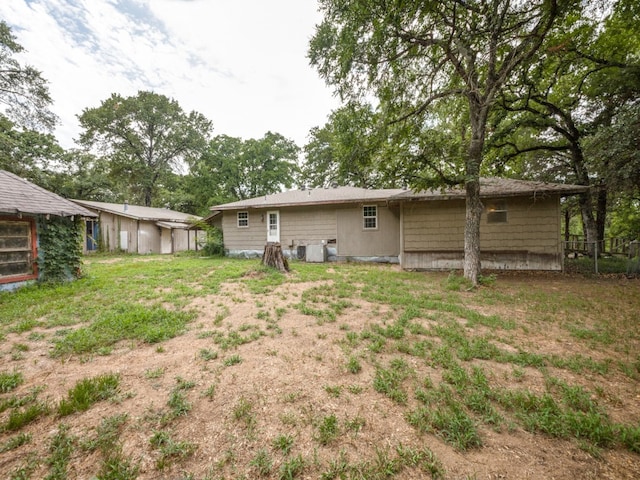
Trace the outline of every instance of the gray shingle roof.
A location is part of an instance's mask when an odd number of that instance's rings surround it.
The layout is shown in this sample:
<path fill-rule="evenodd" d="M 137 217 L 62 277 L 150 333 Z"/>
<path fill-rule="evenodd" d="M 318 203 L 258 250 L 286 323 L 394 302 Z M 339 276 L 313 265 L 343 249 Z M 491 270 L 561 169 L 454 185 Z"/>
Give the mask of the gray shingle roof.
<path fill-rule="evenodd" d="M 369 201 L 388 201 L 441 200 L 465 197 L 465 191 L 462 187 L 443 189 L 435 189 L 419 192 L 400 189 L 384 189 L 372 190 L 354 187 L 338 187 L 325 189 L 295 190 L 214 206 L 210 208 L 214 213 L 225 210 L 233 210 L 311 205 L 355 203 L 361 203 Z M 481 178 L 481 197 L 534 196 L 541 196 L 551 194 L 569 195 L 584 192 L 588 187 L 584 186 L 495 178 Z"/>
<path fill-rule="evenodd" d="M 212 211 L 225 210 L 233 210 L 249 208 L 261 208 L 327 204 L 354 203 L 372 201 L 384 201 L 402 192 L 402 189 L 383 189 L 373 190 L 347 186 L 334 188 L 321 188 L 305 190 L 293 190 L 220 205 L 211 207 Z"/>
<path fill-rule="evenodd" d="M 588 190 L 587 186 L 530 181 L 512 179 L 494 178 L 481 178 L 480 183 L 480 196 L 484 198 L 491 197 L 530 196 L 542 196 L 552 194 L 568 195 L 580 193 Z M 393 198 L 400 200 L 439 200 L 465 197 L 465 191 L 463 187 L 454 187 L 456 188 L 436 189 L 432 189 L 420 192 L 407 191 Z"/>
<path fill-rule="evenodd" d="M 96 217 L 94 213 L 56 194 L 38 186 L 10 172 L 0 170 L 0 213 L 19 214 L 19 213 L 53 215 L 66 217 L 71 216 Z"/>
<path fill-rule="evenodd" d="M 159 221 L 183 223 L 187 223 L 191 220 L 195 219 L 199 220 L 201 217 L 193 215 L 162 208 L 149 207 L 134 205 L 110 203 L 92 201 L 78 200 L 73 200 L 73 202 L 88 208 L 138 220 Z"/>

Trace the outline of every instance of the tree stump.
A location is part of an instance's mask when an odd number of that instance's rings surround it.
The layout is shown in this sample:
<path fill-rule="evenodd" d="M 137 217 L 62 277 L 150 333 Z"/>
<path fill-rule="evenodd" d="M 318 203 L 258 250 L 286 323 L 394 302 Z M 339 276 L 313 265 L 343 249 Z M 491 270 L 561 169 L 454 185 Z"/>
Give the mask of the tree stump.
<path fill-rule="evenodd" d="M 264 252 L 262 258 L 262 264 L 275 268 L 282 272 L 290 272 L 289 267 L 287 259 L 284 256 L 282 252 L 281 244 L 276 242 L 268 242 L 265 247 Z"/>

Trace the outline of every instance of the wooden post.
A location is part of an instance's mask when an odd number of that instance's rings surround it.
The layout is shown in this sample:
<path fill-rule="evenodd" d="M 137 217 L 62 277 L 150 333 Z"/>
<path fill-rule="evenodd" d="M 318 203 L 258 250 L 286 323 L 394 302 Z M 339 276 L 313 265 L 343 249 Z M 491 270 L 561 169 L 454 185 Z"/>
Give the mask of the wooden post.
<path fill-rule="evenodd" d="M 290 272 L 289 267 L 287 259 L 284 256 L 282 252 L 281 244 L 277 242 L 268 242 L 265 246 L 264 252 L 262 258 L 262 264 L 275 268 L 282 272 Z"/>

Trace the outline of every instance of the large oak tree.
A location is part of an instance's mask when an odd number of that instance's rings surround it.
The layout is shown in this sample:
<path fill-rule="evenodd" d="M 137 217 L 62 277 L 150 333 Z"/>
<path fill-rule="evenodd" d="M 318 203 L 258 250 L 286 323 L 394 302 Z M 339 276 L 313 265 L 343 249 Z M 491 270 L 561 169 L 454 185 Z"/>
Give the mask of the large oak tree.
<path fill-rule="evenodd" d="M 175 100 L 153 92 L 141 91 L 135 96 L 125 97 L 115 93 L 98 107 L 85 109 L 79 117 L 80 123 L 84 130 L 77 143 L 87 148 L 94 149 L 97 154 L 105 157 L 109 160 L 111 173 L 114 178 L 126 178 L 129 184 L 129 189 L 133 197 L 128 200 L 151 206 L 162 179 L 174 172 L 187 169 L 206 151 L 208 138 L 212 129 L 211 122 L 201 114 L 194 111 L 186 113 Z"/>
<path fill-rule="evenodd" d="M 563 12 L 577 2 L 552 0 L 410 0 L 320 0 L 320 9 L 324 16 L 311 41 L 309 55 L 312 63 L 328 83 L 335 86 L 343 98 L 360 98 L 373 93 L 380 101 L 383 110 L 390 120 L 397 122 L 422 114 L 436 104 L 452 97 L 461 97 L 466 101 L 470 128 L 464 161 L 464 185 L 466 193 L 466 207 L 464 276 L 477 285 L 480 269 L 480 219 L 483 208 L 480 198 L 480 177 L 489 116 L 494 108 L 497 96 L 509 78 L 520 68 L 533 61 L 546 35 Z"/>

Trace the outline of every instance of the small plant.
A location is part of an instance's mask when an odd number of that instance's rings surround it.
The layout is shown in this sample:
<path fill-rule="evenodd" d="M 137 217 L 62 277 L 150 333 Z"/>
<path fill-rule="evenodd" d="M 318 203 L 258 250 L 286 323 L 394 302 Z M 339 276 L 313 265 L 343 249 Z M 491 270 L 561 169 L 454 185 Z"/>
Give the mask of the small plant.
<path fill-rule="evenodd" d="M 17 448 L 30 442 L 32 438 L 31 434 L 24 433 L 20 433 L 10 438 L 1 444 L 0 445 L 0 453 L 6 452 Z"/>
<path fill-rule="evenodd" d="M 214 397 L 216 389 L 216 384 L 212 384 L 204 390 L 202 394 L 202 396 L 207 398 L 211 400 Z"/>
<path fill-rule="evenodd" d="M 328 394 L 332 397 L 335 398 L 339 398 L 342 392 L 342 386 L 338 385 L 334 386 L 325 386 L 324 388 L 327 393 Z"/>
<path fill-rule="evenodd" d="M 242 363 L 242 359 L 239 355 L 235 354 L 228 357 L 223 361 L 223 365 L 228 367 Z"/>
<path fill-rule="evenodd" d="M 31 404 L 21 409 L 16 409 L 12 410 L 4 426 L 0 427 L 0 430 L 15 431 L 43 416 L 48 415 L 50 411 L 49 407 L 46 403 L 39 402 Z"/>
<path fill-rule="evenodd" d="M 334 415 L 323 417 L 322 421 L 318 427 L 318 432 L 317 441 L 322 445 L 327 445 L 334 441 L 338 437 L 340 433 L 340 429 L 338 423 L 337 417 Z"/>
<path fill-rule="evenodd" d="M 184 392 L 178 389 L 174 389 L 171 393 L 169 399 L 167 403 L 171 411 L 171 418 L 175 418 L 181 416 L 185 416 L 191 410 L 192 406 L 188 401 Z"/>
<path fill-rule="evenodd" d="M 66 480 L 67 476 L 67 469 L 73 449 L 74 438 L 69 435 L 69 426 L 63 424 L 59 426 L 58 431 L 51 440 L 49 447 L 49 455 L 46 460 L 47 463 L 50 467 L 50 471 L 44 480 Z"/>
<path fill-rule="evenodd" d="M 241 397 L 238 402 L 233 409 L 233 414 L 235 419 L 244 423 L 247 428 L 251 429 L 255 426 L 256 422 L 256 418 L 253 412 L 253 404 L 249 401 L 243 397 Z"/>
<path fill-rule="evenodd" d="M 293 447 L 294 439 L 289 435 L 280 435 L 274 439 L 273 444 L 274 448 L 281 451 L 284 455 L 288 455 Z"/>
<path fill-rule="evenodd" d="M 359 385 L 353 384 L 351 386 L 350 384 L 347 388 L 349 392 L 355 395 L 362 393 L 363 389 L 363 387 Z"/>
<path fill-rule="evenodd" d="M 301 455 L 291 458 L 282 464 L 280 468 L 279 473 L 278 480 L 292 480 L 302 473 L 306 465 L 305 461 Z"/>
<path fill-rule="evenodd" d="M 186 458 L 192 455 L 197 448 L 195 444 L 186 441 L 176 442 L 168 431 L 155 431 L 150 440 L 150 444 L 160 452 L 160 457 L 156 462 L 156 467 L 161 470 L 170 465 L 173 460 Z"/>
<path fill-rule="evenodd" d="M 357 434 L 365 425 L 366 424 L 366 420 L 362 417 L 360 416 L 356 416 L 356 417 L 350 420 L 345 421 L 345 429 L 355 433 Z"/>
<path fill-rule="evenodd" d="M 261 448 L 256 455 L 250 462 L 250 466 L 254 467 L 256 471 L 259 476 L 268 476 L 271 472 L 273 464 L 273 461 L 267 450 Z"/>
<path fill-rule="evenodd" d="M 159 368 L 145 370 L 145 378 L 150 379 L 157 379 L 163 376 L 166 370 L 162 367 L 157 367 Z"/>
<path fill-rule="evenodd" d="M 352 356 L 350 356 L 347 365 L 347 370 L 351 373 L 355 374 L 359 373 L 362 369 L 362 367 L 359 361 L 356 357 Z"/>
<path fill-rule="evenodd" d="M 0 372 L 0 393 L 7 393 L 21 385 L 24 381 L 22 373 L 18 372 L 9 373 L 7 372 Z"/>
<path fill-rule="evenodd" d="M 207 361 L 214 360 L 218 358 L 218 352 L 210 349 L 201 349 L 199 352 L 199 357 L 203 360 Z"/>
<path fill-rule="evenodd" d="M 74 388 L 69 391 L 66 399 L 61 400 L 58 406 L 58 415 L 65 416 L 78 412 L 87 410 L 95 403 L 112 398 L 118 393 L 120 379 L 118 374 L 106 374 L 90 379 L 84 379 L 77 383 Z"/>

